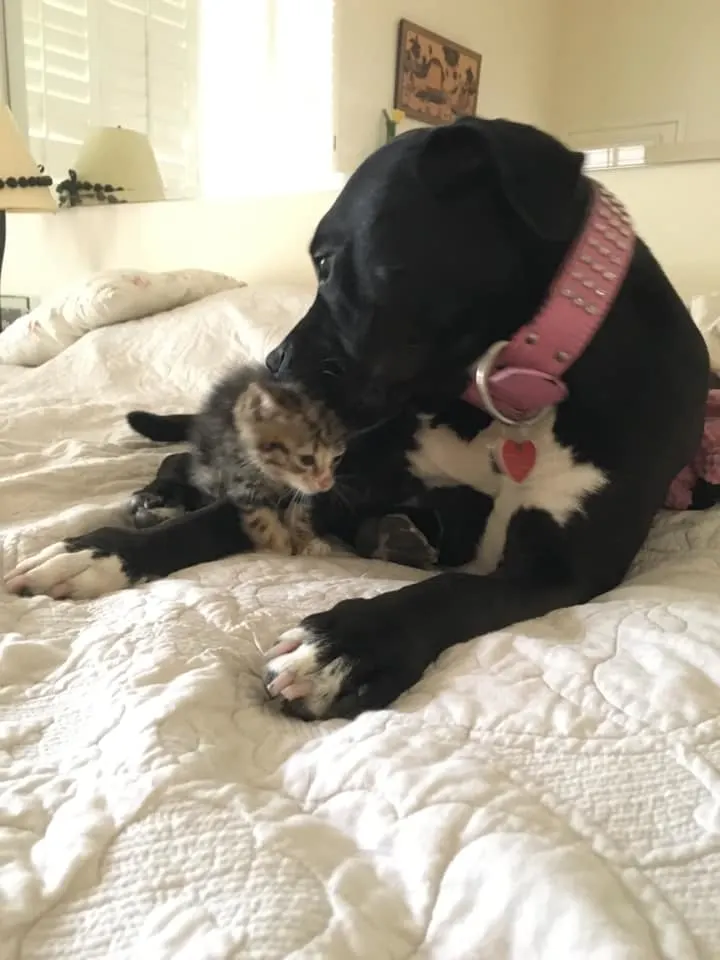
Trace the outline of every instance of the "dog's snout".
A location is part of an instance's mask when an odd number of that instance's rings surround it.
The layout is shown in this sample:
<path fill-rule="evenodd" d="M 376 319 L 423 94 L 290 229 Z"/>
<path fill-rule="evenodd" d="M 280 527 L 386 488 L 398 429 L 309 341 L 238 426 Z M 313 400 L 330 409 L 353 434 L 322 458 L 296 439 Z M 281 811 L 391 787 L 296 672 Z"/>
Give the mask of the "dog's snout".
<path fill-rule="evenodd" d="M 129 503 L 132 510 L 144 509 L 145 510 L 152 509 L 163 506 L 164 502 L 161 496 L 149 492 L 141 491 L 133 494 L 130 499 Z"/>
<path fill-rule="evenodd" d="M 383 406 L 386 400 L 387 395 L 384 385 L 378 380 L 372 379 L 364 384 L 362 391 L 359 395 L 361 398 L 363 405 L 372 408 L 379 408 Z"/>
<path fill-rule="evenodd" d="M 273 375 L 279 375 L 288 364 L 290 354 L 290 350 L 286 344 L 280 344 L 268 354 L 265 361 L 265 365 Z"/>

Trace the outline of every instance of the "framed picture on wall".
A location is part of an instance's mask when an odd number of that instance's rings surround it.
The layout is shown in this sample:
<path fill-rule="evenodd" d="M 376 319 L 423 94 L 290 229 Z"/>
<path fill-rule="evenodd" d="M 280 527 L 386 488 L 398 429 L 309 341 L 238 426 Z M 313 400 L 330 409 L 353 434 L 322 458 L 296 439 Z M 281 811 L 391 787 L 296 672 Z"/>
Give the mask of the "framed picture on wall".
<path fill-rule="evenodd" d="M 21 316 L 29 312 L 31 308 L 30 298 L 19 296 L 10 296 L 2 295 L 0 298 L 0 331 L 4 330 L 13 322 Z"/>
<path fill-rule="evenodd" d="M 476 114 L 482 58 L 480 54 L 404 19 L 399 24 L 394 106 L 413 119 L 435 125 L 448 123 L 459 117 L 472 116 Z"/>

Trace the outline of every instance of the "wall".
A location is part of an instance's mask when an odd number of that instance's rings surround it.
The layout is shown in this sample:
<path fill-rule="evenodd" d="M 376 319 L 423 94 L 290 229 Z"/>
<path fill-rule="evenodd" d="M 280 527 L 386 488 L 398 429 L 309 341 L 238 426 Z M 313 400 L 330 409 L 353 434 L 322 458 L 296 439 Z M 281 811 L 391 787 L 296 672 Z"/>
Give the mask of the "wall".
<path fill-rule="evenodd" d="M 170 269 L 192 265 L 217 269 L 251 280 L 273 277 L 292 280 L 310 278 L 310 265 L 305 250 L 314 227 L 333 199 L 332 192 L 207 203 L 188 201 L 139 206 L 65 211 L 55 216 L 10 217 L 5 265 L 1 282 L 4 293 L 42 295 L 100 268 L 130 266 L 148 269 Z M 504 115 L 543 124 L 548 116 L 550 85 L 549 46 L 555 0 L 453 0 L 440 5 L 433 0 L 338 0 L 336 33 L 338 150 L 341 169 L 350 170 L 380 143 L 382 108 L 392 106 L 398 19 L 406 17 L 483 53 L 479 107 L 485 115 Z"/>
<path fill-rule="evenodd" d="M 717 52 L 720 35 L 720 4 L 715 0 L 559 0 L 555 52 L 555 78 L 553 88 L 554 125 L 560 134 L 605 128 L 632 127 L 678 119 L 681 137 L 688 142 L 720 140 L 720 113 L 717 109 L 717 92 L 720 87 L 720 57 Z"/>
<path fill-rule="evenodd" d="M 4 294 L 43 296 L 100 269 L 126 267 L 160 270 L 199 267 L 221 271 L 248 281 L 275 279 L 298 281 L 313 279 L 307 246 L 315 226 L 335 198 L 333 192 L 279 197 L 262 197 L 230 202 L 170 201 L 159 203 L 65 210 L 54 215 L 9 214 L 6 253 L 0 285 Z"/>
<path fill-rule="evenodd" d="M 398 20 L 406 18 L 483 54 L 477 111 L 484 116 L 502 116 L 546 126 L 551 114 L 551 52 L 557 0 L 445 0 L 444 4 L 433 0 L 339 0 L 337 7 L 336 73 L 338 84 L 336 128 L 339 170 L 350 170 L 382 142 L 381 109 L 392 107 Z M 416 125 L 406 121 L 400 130 Z"/>
<path fill-rule="evenodd" d="M 626 203 L 633 217 L 638 232 L 649 245 L 680 293 L 686 297 L 696 293 L 720 292 L 720 204 L 714 201 L 720 194 L 720 162 L 669 164 L 670 165 L 609 171 L 593 174 Z"/>

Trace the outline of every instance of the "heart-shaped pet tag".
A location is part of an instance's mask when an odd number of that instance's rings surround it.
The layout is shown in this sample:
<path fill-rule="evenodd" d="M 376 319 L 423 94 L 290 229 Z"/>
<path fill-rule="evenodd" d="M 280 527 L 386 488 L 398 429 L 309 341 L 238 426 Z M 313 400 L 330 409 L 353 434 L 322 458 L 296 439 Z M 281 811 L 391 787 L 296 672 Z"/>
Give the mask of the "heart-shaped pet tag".
<path fill-rule="evenodd" d="M 523 482 L 535 466 L 537 455 L 535 444 L 528 440 L 524 441 L 504 440 L 497 451 L 497 460 L 499 469 L 517 483 Z"/>

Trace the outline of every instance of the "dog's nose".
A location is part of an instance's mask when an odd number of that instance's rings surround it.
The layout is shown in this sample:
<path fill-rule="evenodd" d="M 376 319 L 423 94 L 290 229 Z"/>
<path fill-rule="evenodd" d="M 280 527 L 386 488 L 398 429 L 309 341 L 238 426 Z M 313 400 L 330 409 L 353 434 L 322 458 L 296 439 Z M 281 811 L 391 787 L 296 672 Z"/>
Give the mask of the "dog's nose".
<path fill-rule="evenodd" d="M 265 361 L 265 365 L 273 375 L 279 374 L 286 365 L 289 358 L 290 351 L 286 345 L 280 344 L 267 355 Z"/>
<path fill-rule="evenodd" d="M 386 402 L 387 393 L 384 384 L 376 379 L 371 379 L 364 383 L 360 395 L 362 404 L 366 407 L 371 408 L 382 408 Z"/>
<path fill-rule="evenodd" d="M 136 492 L 131 497 L 129 502 L 132 510 L 149 509 L 160 507 L 165 505 L 164 501 L 159 495 L 148 492 Z"/>

